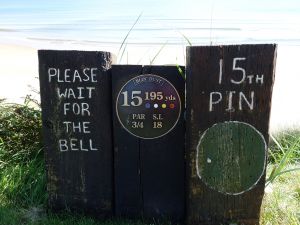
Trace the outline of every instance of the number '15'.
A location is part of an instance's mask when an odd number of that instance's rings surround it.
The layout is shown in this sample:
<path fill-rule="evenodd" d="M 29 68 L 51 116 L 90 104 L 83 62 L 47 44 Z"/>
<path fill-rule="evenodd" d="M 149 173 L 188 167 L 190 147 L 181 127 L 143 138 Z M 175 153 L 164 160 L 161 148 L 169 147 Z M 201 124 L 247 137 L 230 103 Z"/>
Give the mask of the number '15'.
<path fill-rule="evenodd" d="M 134 106 L 136 107 L 142 105 L 143 100 L 142 99 L 140 96 L 141 95 L 141 91 L 132 91 L 131 94 L 131 101 L 129 105 L 128 98 L 128 91 L 127 91 L 120 93 L 123 95 L 124 99 L 124 104 L 123 102 L 122 106 Z"/>
<path fill-rule="evenodd" d="M 238 61 L 243 61 L 247 59 L 245 57 L 239 58 L 238 57 L 233 59 L 233 63 L 232 70 L 235 71 L 240 71 L 241 80 L 237 80 L 231 79 L 230 81 L 235 84 L 239 84 L 243 83 L 246 78 L 246 70 L 243 68 L 237 65 Z M 223 70 L 223 59 L 220 59 L 219 64 L 219 84 L 223 83 L 222 82 Z"/>

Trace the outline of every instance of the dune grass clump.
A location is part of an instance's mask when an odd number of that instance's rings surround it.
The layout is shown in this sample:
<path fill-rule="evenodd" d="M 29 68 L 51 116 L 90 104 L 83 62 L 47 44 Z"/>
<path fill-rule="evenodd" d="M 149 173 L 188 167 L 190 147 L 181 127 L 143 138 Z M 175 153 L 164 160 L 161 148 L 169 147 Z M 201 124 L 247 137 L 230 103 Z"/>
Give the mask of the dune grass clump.
<path fill-rule="evenodd" d="M 14 104 L 9 104 L 2 101 L 0 104 L 0 199 L 2 203 L 24 206 L 43 204 L 45 201 L 45 177 L 41 135 L 41 110 L 29 106 L 30 101 L 26 100 L 24 105 Z"/>

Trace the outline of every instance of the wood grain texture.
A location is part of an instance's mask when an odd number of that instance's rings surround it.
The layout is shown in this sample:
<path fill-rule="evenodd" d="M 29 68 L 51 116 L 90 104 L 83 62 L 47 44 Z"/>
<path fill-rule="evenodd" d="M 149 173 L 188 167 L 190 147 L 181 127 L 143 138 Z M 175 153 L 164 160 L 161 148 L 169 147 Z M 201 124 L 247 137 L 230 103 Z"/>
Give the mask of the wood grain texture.
<path fill-rule="evenodd" d="M 121 125 L 116 115 L 116 109 L 114 103 L 114 119 L 115 173 L 115 208 L 117 216 L 134 218 L 163 219 L 170 219 L 174 221 L 184 220 L 184 172 L 184 137 L 185 129 L 182 109 L 179 120 L 174 129 L 165 135 L 159 138 L 147 140 L 136 137 L 125 130 Z M 184 81 L 175 66 L 153 66 L 113 65 L 112 70 L 112 76 L 113 102 L 116 102 L 118 93 L 126 82 L 132 78 L 142 74 L 152 74 L 160 76 L 172 83 L 179 93 L 183 108 L 184 106 Z"/>
<path fill-rule="evenodd" d="M 142 66 L 136 65 L 130 65 L 126 66 L 118 65 L 113 65 L 112 70 L 113 115 L 114 145 L 114 181 L 115 185 L 114 189 L 115 193 L 115 212 L 116 216 L 125 216 L 131 218 L 141 215 L 143 211 L 142 188 L 140 173 L 140 140 L 137 138 L 129 134 L 121 125 L 117 118 L 115 104 L 118 94 L 122 87 L 127 81 L 136 76 L 142 74 Z"/>
<path fill-rule="evenodd" d="M 255 128 L 248 124 L 235 121 L 229 121 L 231 122 L 218 123 L 205 131 L 201 138 L 197 147 L 197 156 L 196 160 L 197 173 L 199 177 L 205 184 L 213 189 L 225 194 L 231 194 L 235 195 L 240 194 L 254 187 L 264 173 L 266 157 L 266 144 L 263 137 Z"/>
<path fill-rule="evenodd" d="M 189 47 L 187 49 L 187 140 L 186 146 L 187 156 L 187 224 L 228 224 L 235 221 L 239 224 L 259 224 L 260 207 L 264 191 L 265 172 L 254 188 L 241 194 L 235 195 L 223 194 L 209 187 L 198 177 L 196 167 L 196 150 L 203 132 L 217 123 L 221 123 L 227 121 L 240 121 L 251 125 L 257 129 L 264 137 L 267 143 L 269 137 L 268 133 L 272 90 L 274 79 L 274 73 L 276 54 L 276 45 L 244 45 Z M 243 77 L 243 68 L 245 71 L 245 80 L 239 83 Z M 222 71 L 220 76 L 220 67 Z M 263 74 L 263 83 L 261 78 Z"/>
<path fill-rule="evenodd" d="M 111 64 L 111 54 L 104 52 L 70 51 L 41 50 L 38 52 L 39 60 L 39 68 L 43 126 L 43 132 L 45 147 L 45 154 L 47 174 L 47 188 L 49 196 L 48 206 L 54 211 L 67 209 L 88 214 L 99 217 L 104 217 L 112 215 L 112 199 L 113 195 L 112 188 L 112 153 L 111 96 L 111 77 L 108 71 Z M 74 122 L 76 123 L 85 121 L 90 123 L 85 133 L 78 128 L 74 130 L 70 127 L 68 128 L 62 123 L 66 121 Z M 84 103 L 88 109 L 78 115 L 72 114 L 72 107 L 65 112 L 64 107 L 65 103 L 72 105 Z M 82 71 L 85 68 L 94 68 L 95 77 L 93 82 L 91 77 L 89 81 Z M 72 94 L 66 97 L 59 97 L 58 90 L 62 92 L 71 89 L 75 92 L 76 98 Z M 94 90 L 88 91 L 83 92 L 80 98 L 78 94 L 78 86 L 83 88 L 90 87 Z M 68 147 L 59 145 L 61 139 L 68 142 Z M 62 82 L 65 70 L 69 70 L 66 80 Z M 54 72 L 60 70 L 60 78 L 54 76 Z M 50 82 L 49 72 L 49 68 L 51 68 L 52 77 Z M 75 69 L 80 74 L 81 78 L 74 74 Z M 79 140 L 83 141 L 80 147 Z M 86 75 L 90 70 L 86 70 Z M 72 79 L 77 76 L 75 80 Z"/>

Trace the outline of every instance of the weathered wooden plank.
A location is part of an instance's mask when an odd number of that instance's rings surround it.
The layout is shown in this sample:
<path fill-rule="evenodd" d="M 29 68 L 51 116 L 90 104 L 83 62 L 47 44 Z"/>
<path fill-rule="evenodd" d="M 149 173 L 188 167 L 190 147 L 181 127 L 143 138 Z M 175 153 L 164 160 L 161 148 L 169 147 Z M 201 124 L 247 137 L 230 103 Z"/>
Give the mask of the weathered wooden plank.
<path fill-rule="evenodd" d="M 143 72 L 145 74 L 157 74 L 171 82 L 179 94 L 181 102 L 181 107 L 180 116 L 176 125 L 173 130 L 161 137 L 156 139 L 142 139 L 140 144 L 141 160 L 141 176 L 143 188 L 144 214 L 149 218 L 162 218 L 169 219 L 173 221 L 180 221 L 184 219 L 185 203 L 185 184 L 184 180 L 185 174 L 184 154 L 185 126 L 184 116 L 185 84 L 184 79 L 175 66 L 145 66 Z M 166 123 L 172 120 L 167 116 L 162 121 Z M 168 88 L 163 88 L 164 93 L 166 94 Z M 181 67 L 183 74 L 185 74 L 184 67 Z"/>
<path fill-rule="evenodd" d="M 43 129 L 47 175 L 47 186 L 49 197 L 49 206 L 53 211 L 68 209 L 94 215 L 99 217 L 112 215 L 112 141 L 111 108 L 111 78 L 108 70 L 111 64 L 112 57 L 110 53 L 104 52 L 69 51 L 41 50 L 38 52 L 43 125 Z"/>
<path fill-rule="evenodd" d="M 141 67 L 129 65 L 114 65 L 112 69 L 113 84 L 115 108 L 114 109 L 114 129 L 115 163 L 116 214 L 122 216 L 152 218 L 167 218 L 178 220 L 183 218 L 184 208 L 184 133 L 183 112 L 182 108 L 184 105 L 184 81 L 175 66 L 153 66 Z M 130 204 L 125 199 L 131 199 Z"/>
<path fill-rule="evenodd" d="M 136 65 L 112 65 L 112 82 L 113 104 L 113 116 L 114 138 L 114 172 L 115 188 L 114 186 L 115 194 L 115 212 L 116 216 L 124 216 L 132 218 L 142 214 L 143 208 L 140 172 L 140 151 L 139 153 L 140 140 L 133 136 L 128 134 L 128 133 L 122 126 L 118 120 L 116 112 L 116 103 L 119 92 L 125 83 L 132 78 L 141 74 L 142 72 L 142 66 Z"/>
<path fill-rule="evenodd" d="M 187 190 L 187 224 L 226 224 L 232 222 L 243 224 L 259 224 L 259 216 L 261 203 L 264 191 L 265 172 L 266 150 L 264 143 L 268 144 L 268 133 L 272 91 L 276 54 L 276 45 L 247 45 L 187 47 Z"/>

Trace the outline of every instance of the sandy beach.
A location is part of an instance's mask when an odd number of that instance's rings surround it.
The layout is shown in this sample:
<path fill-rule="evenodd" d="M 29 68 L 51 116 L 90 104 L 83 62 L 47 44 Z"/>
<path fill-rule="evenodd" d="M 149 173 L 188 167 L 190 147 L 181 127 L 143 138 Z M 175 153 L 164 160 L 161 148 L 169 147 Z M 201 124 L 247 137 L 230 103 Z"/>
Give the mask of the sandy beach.
<path fill-rule="evenodd" d="M 272 133 L 285 128 L 294 128 L 300 126 L 300 110 L 298 85 L 300 82 L 300 73 L 297 68 L 298 64 L 297 54 L 300 50 L 300 46 L 280 46 L 279 44 L 277 59 L 276 76 L 273 95 L 270 128 Z M 6 98 L 8 102 L 13 102 L 22 103 L 26 94 L 32 94 L 35 98 L 39 99 L 39 96 L 35 94 L 32 90 L 39 90 L 38 71 L 38 62 L 37 49 L 30 47 L 20 45 L 4 44 L 0 44 L 0 98 Z M 184 63 L 182 58 L 182 48 L 178 46 L 176 50 L 174 47 L 170 47 L 163 50 L 160 55 L 155 64 L 175 63 L 176 58 L 174 54 L 179 53 L 181 58 L 179 63 Z M 146 52 L 149 47 L 139 48 L 129 48 L 129 56 L 134 56 L 129 59 L 129 63 L 137 63 L 137 59 L 141 57 L 141 52 Z M 80 49 L 85 49 L 83 45 Z"/>
<path fill-rule="evenodd" d="M 24 97 L 28 94 L 35 94 L 32 90 L 33 88 L 37 89 L 39 88 L 38 73 L 38 62 L 37 53 L 36 49 L 30 47 L 14 45 L 7 45 L 1 44 L 0 49 L 0 98 L 6 98 L 8 102 L 12 102 L 21 103 L 24 101 Z"/>

